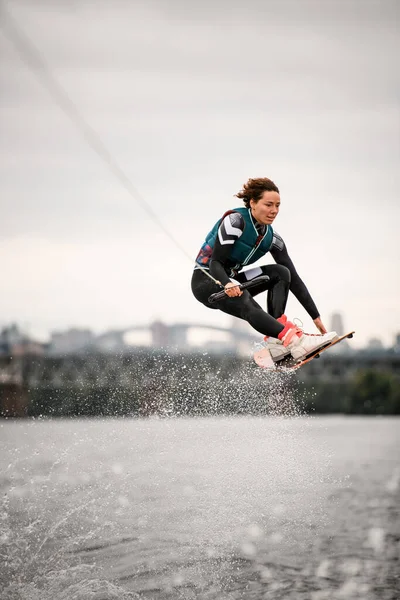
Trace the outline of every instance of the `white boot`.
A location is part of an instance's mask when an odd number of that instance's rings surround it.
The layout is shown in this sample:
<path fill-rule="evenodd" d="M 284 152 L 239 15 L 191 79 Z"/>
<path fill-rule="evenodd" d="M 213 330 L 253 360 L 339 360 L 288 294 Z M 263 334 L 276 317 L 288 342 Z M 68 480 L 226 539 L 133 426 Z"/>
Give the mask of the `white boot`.
<path fill-rule="evenodd" d="M 302 330 L 294 325 L 287 332 L 282 339 L 284 347 L 290 350 L 292 356 L 296 362 L 300 362 L 308 356 L 318 350 L 330 344 L 330 343 L 338 338 L 337 332 L 329 332 L 325 334 L 314 335 L 304 334 Z"/>
<path fill-rule="evenodd" d="M 283 345 L 283 342 L 277 338 L 267 337 L 265 339 L 264 346 L 269 352 L 274 362 L 278 362 L 290 354 L 291 350 Z"/>
<path fill-rule="evenodd" d="M 283 342 L 279 339 L 268 336 L 265 336 L 264 339 L 265 344 L 264 345 L 265 348 L 264 353 L 268 351 L 270 355 L 274 362 L 278 362 L 290 354 L 290 349 L 286 348 L 283 344 Z M 284 326 L 286 325 L 287 321 L 287 317 L 284 313 L 281 317 L 277 318 L 277 321 Z"/>

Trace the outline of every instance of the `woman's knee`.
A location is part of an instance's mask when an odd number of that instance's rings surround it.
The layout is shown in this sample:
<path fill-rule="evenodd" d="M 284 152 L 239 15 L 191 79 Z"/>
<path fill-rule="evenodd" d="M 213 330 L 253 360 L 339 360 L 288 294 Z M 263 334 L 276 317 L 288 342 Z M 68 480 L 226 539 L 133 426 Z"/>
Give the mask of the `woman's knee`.
<path fill-rule="evenodd" d="M 278 265 L 274 265 L 276 272 L 276 274 L 279 278 L 287 283 L 291 283 L 291 275 L 290 271 L 286 266 L 276 264 Z"/>

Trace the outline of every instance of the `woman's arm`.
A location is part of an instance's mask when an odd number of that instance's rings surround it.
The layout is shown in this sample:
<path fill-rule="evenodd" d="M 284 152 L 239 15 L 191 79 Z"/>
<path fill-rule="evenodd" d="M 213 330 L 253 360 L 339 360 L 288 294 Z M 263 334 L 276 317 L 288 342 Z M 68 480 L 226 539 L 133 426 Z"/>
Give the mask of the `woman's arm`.
<path fill-rule="evenodd" d="M 314 321 L 319 330 L 322 332 L 321 327 L 326 331 L 320 320 L 319 311 L 306 286 L 298 274 L 292 261 L 289 255 L 285 244 L 282 238 L 275 232 L 272 246 L 270 252 L 276 263 L 286 266 L 290 270 L 291 278 L 290 289 L 294 295 Z M 317 323 L 318 319 L 320 323 Z"/>
<path fill-rule="evenodd" d="M 230 282 L 230 278 L 228 277 L 226 263 L 230 258 L 233 246 L 236 240 L 242 235 L 244 228 L 244 221 L 243 216 L 239 213 L 232 212 L 225 216 L 220 225 L 217 234 L 210 262 L 210 274 L 224 286 Z"/>

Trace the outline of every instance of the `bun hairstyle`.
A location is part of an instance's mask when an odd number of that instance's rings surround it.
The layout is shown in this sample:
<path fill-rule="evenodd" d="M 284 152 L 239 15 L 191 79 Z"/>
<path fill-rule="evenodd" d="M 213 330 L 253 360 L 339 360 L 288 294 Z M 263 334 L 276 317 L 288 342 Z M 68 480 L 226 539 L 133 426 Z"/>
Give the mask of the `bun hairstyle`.
<path fill-rule="evenodd" d="M 255 179 L 250 179 L 243 185 L 243 189 L 235 195 L 237 197 L 243 200 L 243 201 L 247 209 L 250 207 L 250 200 L 252 199 L 256 202 L 260 199 L 264 191 L 274 191 L 279 193 L 279 189 L 274 183 L 273 181 L 267 178 L 253 178 Z"/>

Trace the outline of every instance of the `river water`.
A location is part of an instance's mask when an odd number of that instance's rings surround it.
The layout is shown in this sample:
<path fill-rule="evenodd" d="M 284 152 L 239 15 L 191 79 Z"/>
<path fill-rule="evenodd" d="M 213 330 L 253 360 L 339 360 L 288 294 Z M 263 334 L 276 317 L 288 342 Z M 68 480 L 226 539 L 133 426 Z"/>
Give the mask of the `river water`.
<path fill-rule="evenodd" d="M 243 417 L 56 420 L 5 420 L 0 423 L 2 509 L 0 525 L 0 597 L 9 600 L 205 599 L 210 600 L 266 599 L 329 600 L 356 598 L 367 600 L 392 600 L 400 598 L 399 583 L 400 536 L 400 419 L 394 418 L 309 417 L 296 415 L 291 417 Z"/>

